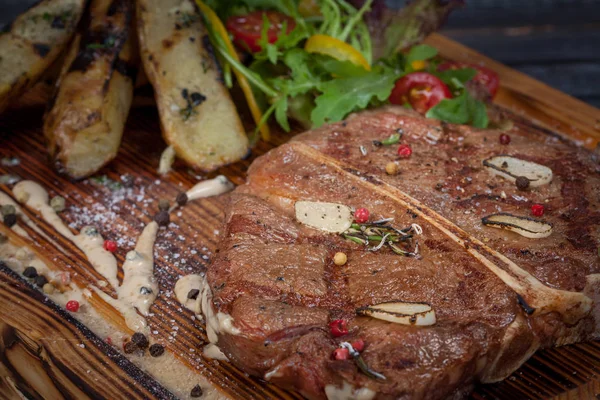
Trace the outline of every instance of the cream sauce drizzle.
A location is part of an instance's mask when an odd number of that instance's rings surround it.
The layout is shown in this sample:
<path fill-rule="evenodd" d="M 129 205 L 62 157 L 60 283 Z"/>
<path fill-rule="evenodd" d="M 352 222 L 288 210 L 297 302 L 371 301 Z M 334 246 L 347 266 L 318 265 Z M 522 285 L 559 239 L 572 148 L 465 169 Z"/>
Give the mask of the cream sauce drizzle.
<path fill-rule="evenodd" d="M 190 201 L 201 198 L 216 196 L 220 195 L 232 190 L 235 187 L 233 183 L 228 180 L 228 178 L 222 175 L 220 175 L 212 179 L 200 182 L 187 191 L 186 194 L 188 198 L 188 201 Z"/>
<path fill-rule="evenodd" d="M 157 296 L 159 289 L 154 274 L 154 245 L 159 229 L 158 223 L 152 221 L 146 226 L 139 237 L 134 250 L 129 252 L 123 265 L 124 277 L 120 287 L 117 278 L 117 261 L 114 255 L 103 248 L 104 239 L 93 226 L 85 226 L 77 236 L 66 226 L 60 217 L 50 205 L 48 192 L 38 183 L 25 180 L 15 185 L 13 192 L 18 201 L 37 211 L 48 224 L 82 250 L 92 265 L 117 291 L 118 299 L 114 299 L 95 287 L 91 287 L 97 294 L 121 313 L 132 330 L 144 331 L 148 329 L 146 320 L 135 311 L 136 308 L 142 315 L 147 316 L 150 308 Z M 186 192 L 189 201 L 201 198 L 219 195 L 230 191 L 235 186 L 224 176 L 220 175 L 213 179 L 200 182 Z M 228 315 L 220 312 L 215 315 L 210 305 L 205 312 L 210 314 L 206 322 L 212 326 L 210 335 L 216 343 L 218 331 L 222 331 L 234 334 L 240 333 L 232 324 L 232 318 Z M 23 213 L 21 208 L 7 195 L 0 191 L 0 204 L 13 204 L 22 220 L 58 247 L 63 249 L 45 234 Z M 208 304 L 212 295 L 203 277 L 199 282 L 205 287 L 193 306 L 196 314 L 200 313 L 202 299 Z M 12 228 L 20 235 L 28 237 L 27 233 L 17 225 Z M 183 294 L 186 300 L 189 289 Z"/>
<path fill-rule="evenodd" d="M 17 183 L 13 189 L 13 192 L 17 200 L 39 212 L 42 216 L 54 229 L 81 249 L 94 268 L 114 287 L 118 287 L 117 272 L 117 261 L 113 254 L 103 248 L 104 238 L 92 227 L 84 227 L 78 235 L 73 234 L 53 208 L 49 204 L 49 199 L 48 192 L 40 185 L 35 182 L 26 180 Z"/>
<path fill-rule="evenodd" d="M 119 299 L 134 306 L 145 316 L 147 316 L 150 308 L 157 296 L 158 292 L 158 285 L 154 276 L 154 261 L 153 250 L 159 227 L 154 220 L 145 227 L 137 241 L 135 249 L 127 254 L 125 263 L 123 264 L 124 276 L 123 282 L 121 286 L 118 290 Z"/>
<path fill-rule="evenodd" d="M 210 343 L 214 345 L 218 342 L 218 333 L 224 333 L 235 335 L 240 335 L 241 331 L 233 325 L 234 320 L 230 315 L 222 312 L 215 313 L 212 306 L 212 292 L 206 278 L 196 274 L 192 274 L 183 277 L 178 280 L 174 289 L 176 297 L 183 306 L 197 314 L 202 314 L 205 320 L 207 335 Z M 199 293 L 197 299 L 188 299 L 187 294 L 194 289 L 198 289 Z M 208 354 L 216 355 L 216 351 L 210 349 Z"/>

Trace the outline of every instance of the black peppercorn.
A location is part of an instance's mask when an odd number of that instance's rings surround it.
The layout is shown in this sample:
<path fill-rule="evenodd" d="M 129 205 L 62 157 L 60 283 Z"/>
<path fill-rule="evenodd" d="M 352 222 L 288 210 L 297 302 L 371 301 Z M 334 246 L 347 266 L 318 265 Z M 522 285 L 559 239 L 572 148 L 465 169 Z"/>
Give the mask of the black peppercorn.
<path fill-rule="evenodd" d="M 3 220 L 4 224 L 9 228 L 15 225 L 17 221 L 17 217 L 16 214 L 6 214 L 8 215 L 4 215 Z"/>
<path fill-rule="evenodd" d="M 189 93 L 187 89 L 182 89 L 181 94 L 182 97 L 187 100 L 189 96 Z"/>
<path fill-rule="evenodd" d="M 37 275 L 39 276 L 35 277 L 34 282 L 35 285 L 41 288 L 42 287 L 47 283 L 48 283 L 48 281 L 46 277 L 42 275 Z"/>
<path fill-rule="evenodd" d="M 131 338 L 131 342 L 135 344 L 138 348 L 142 349 L 146 349 L 149 345 L 149 342 L 147 338 L 143 333 L 137 332 L 133 334 Z"/>
<path fill-rule="evenodd" d="M 158 224 L 160 226 L 168 226 L 170 219 L 169 213 L 166 211 L 160 211 L 155 215 L 154 219 Z"/>
<path fill-rule="evenodd" d="M 123 348 L 124 352 L 127 354 L 131 354 L 137 350 L 139 348 L 131 341 L 127 341 L 129 342 L 124 343 Z"/>
<path fill-rule="evenodd" d="M 151 345 L 149 349 L 150 355 L 153 357 L 158 357 L 164 354 L 164 346 L 160 344 L 156 343 L 152 345 Z"/>
<path fill-rule="evenodd" d="M 520 176 L 516 178 L 516 185 L 519 190 L 526 190 L 529 186 L 530 182 L 529 179 L 523 176 Z"/>
<path fill-rule="evenodd" d="M 158 204 L 159 210 L 162 211 L 168 211 L 170 207 L 169 201 L 165 199 L 161 199 Z"/>
<path fill-rule="evenodd" d="M 189 291 L 187 297 L 189 299 L 196 300 L 199 294 L 199 289 L 193 289 Z"/>
<path fill-rule="evenodd" d="M 197 386 L 194 386 L 190 393 L 190 396 L 194 398 L 198 398 L 202 396 L 203 395 L 203 391 L 200 385 L 195 385 Z"/>
<path fill-rule="evenodd" d="M 36 278 L 38 275 L 36 268 L 32 266 L 28 266 L 23 272 L 23 275 L 28 278 Z"/>
<path fill-rule="evenodd" d="M 184 192 L 182 192 L 178 194 L 176 198 L 176 201 L 179 206 L 183 206 L 187 203 L 188 199 L 188 197 L 186 193 Z"/>

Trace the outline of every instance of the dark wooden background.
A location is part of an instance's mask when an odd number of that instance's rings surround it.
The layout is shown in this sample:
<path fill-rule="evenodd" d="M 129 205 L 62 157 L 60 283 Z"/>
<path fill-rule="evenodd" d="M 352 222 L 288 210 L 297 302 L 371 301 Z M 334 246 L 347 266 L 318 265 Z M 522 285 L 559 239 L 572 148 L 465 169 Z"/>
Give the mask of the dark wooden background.
<path fill-rule="evenodd" d="M 496 60 L 506 64 L 556 88 L 600 108 L 600 0 L 465 0 L 466 6 L 451 16 L 442 33 Z M 29 6 L 35 0 L 0 0 L 0 26 L 10 21 L 16 14 Z M 389 5 L 397 6 L 403 4 L 405 0 L 386 0 Z"/>

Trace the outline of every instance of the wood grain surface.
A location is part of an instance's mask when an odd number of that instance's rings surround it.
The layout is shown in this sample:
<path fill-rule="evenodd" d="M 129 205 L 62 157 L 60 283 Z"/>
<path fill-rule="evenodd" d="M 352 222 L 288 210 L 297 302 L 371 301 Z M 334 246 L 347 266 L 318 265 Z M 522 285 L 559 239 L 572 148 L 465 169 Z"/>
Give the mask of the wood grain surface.
<path fill-rule="evenodd" d="M 39 182 L 50 191 L 50 195 L 59 194 L 66 197 L 67 208 L 60 216 L 75 229 L 95 223 L 104 237 L 122 243 L 116 254 L 120 266 L 143 227 L 157 211 L 159 199 L 174 200 L 175 196 L 208 175 L 196 173 L 179 162 L 168 176 L 160 177 L 155 173 L 164 143 L 161 137 L 157 111 L 145 97 L 138 97 L 129 117 L 122 146 L 117 159 L 99 173 L 119 182 L 124 175 L 135 177 L 133 188 L 114 191 L 91 180 L 72 182 L 56 174 L 48 162 L 40 125 L 49 88 L 42 83 L 0 118 L 0 158 L 18 156 L 22 162 L 15 166 L 0 166 L 0 175 L 8 173 Z M 0 379 L 14 384 L 31 398 L 80 398 L 78 390 L 90 398 L 169 398 L 168 383 L 164 376 L 150 377 L 66 312 L 55 306 L 20 277 L 0 265 Z M 204 358 L 200 351 L 207 341 L 203 325 L 179 305 L 171 290 L 180 276 L 204 271 L 216 249 L 218 231 L 221 227 L 225 198 L 219 197 L 192 202 L 173 215 L 168 230 L 160 231 L 155 252 L 156 274 L 161 291 L 148 318 L 152 342 L 161 343 L 182 365 L 209 380 L 223 395 L 238 399 L 288 399 L 300 397 L 245 374 L 228 363 Z M 503 86 L 497 101 L 515 121 L 515 128 L 527 131 L 539 130 L 574 137 L 592 148 L 600 139 L 600 132 L 594 124 L 600 117 L 600 112 L 525 76 L 492 62 L 438 34 L 427 40 L 449 58 L 485 63 L 499 72 Z M 473 399 L 544 399 L 558 396 L 562 399 L 593 398 L 600 395 L 600 343 L 581 344 L 539 352 L 511 377 L 498 384 L 477 386 Z M 34 212 L 26 211 L 39 227 L 66 251 L 61 251 L 37 232 L 20 223 L 32 238 L 27 244 L 39 255 L 45 258 L 52 269 L 70 271 L 76 285 L 83 288 L 102 279 L 76 247 L 57 233 Z M 272 143 L 259 143 L 248 159 L 219 170 L 237 184 L 244 182 L 245 171 L 254 158 L 289 139 L 293 135 L 276 132 Z M 95 295 L 89 303 L 116 329 L 128 331 L 119 313 Z M 181 391 L 188 393 L 196 382 L 183 382 Z M 2 226 L 2 231 L 15 241 L 22 240 Z M 562 107 L 546 108 L 553 100 L 561 102 Z M 13 365 L 20 358 L 29 367 L 25 368 Z M 0 184 L 0 190 L 10 194 L 10 187 Z M 152 359 L 146 354 L 149 362 L 162 363 L 160 358 Z M 105 294 L 114 295 L 112 288 L 104 288 Z M 0 399 L 6 396 L 0 387 Z"/>

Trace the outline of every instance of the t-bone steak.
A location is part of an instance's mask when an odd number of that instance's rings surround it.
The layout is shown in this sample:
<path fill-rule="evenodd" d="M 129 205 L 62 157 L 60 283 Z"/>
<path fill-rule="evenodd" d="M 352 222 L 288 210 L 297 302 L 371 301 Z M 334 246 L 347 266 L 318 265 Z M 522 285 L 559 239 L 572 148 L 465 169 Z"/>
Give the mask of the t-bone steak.
<path fill-rule="evenodd" d="M 232 193 L 218 254 L 207 272 L 203 309 L 212 315 L 211 333 L 226 356 L 242 370 L 312 399 L 414 399 L 463 398 L 477 384 L 503 380 L 525 362 L 537 349 L 596 339 L 600 336 L 600 259 L 598 254 L 600 217 L 600 167 L 597 155 L 550 134 L 481 130 L 442 123 L 391 107 L 352 115 L 346 120 L 307 132 L 257 159 L 250 167 L 247 182 Z M 369 222 L 388 219 L 385 225 L 397 229 L 383 241 L 373 236 L 366 245 L 359 238 L 375 234 L 364 224 L 343 234 L 327 232 L 297 219 L 296 208 L 298 201 L 329 203 L 354 211 L 362 207 L 370 210 Z M 416 317 L 383 320 L 357 310 L 385 303 L 427 303 L 435 314 L 435 324 L 419 325 Z M 399 144 L 411 146 L 412 156 L 401 158 L 397 153 Z M 399 143 L 388 145 L 380 143 L 394 134 L 402 135 Z M 348 256 L 345 264 L 333 262 L 338 251 Z M 405 238 L 394 244 L 400 255 L 388 243 L 393 236 Z M 510 144 L 500 144 L 499 135 L 510 134 Z M 360 352 L 360 359 L 342 342 L 353 344 Z M 339 321 L 332 330 L 331 321 L 346 320 L 347 334 Z M 395 161 L 398 171 L 387 165 Z"/>

